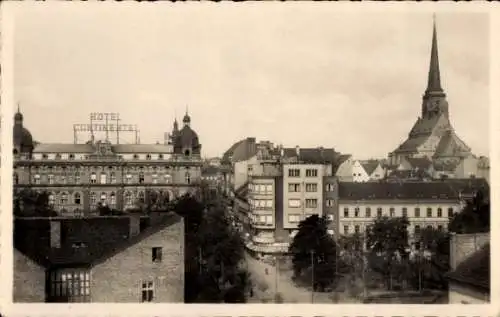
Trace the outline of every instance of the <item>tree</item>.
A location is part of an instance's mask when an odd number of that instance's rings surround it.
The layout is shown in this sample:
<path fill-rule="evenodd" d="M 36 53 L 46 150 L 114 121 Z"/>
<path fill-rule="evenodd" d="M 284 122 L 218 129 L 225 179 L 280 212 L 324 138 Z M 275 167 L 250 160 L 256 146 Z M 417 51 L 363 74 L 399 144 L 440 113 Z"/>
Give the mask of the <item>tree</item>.
<path fill-rule="evenodd" d="M 177 202 L 174 209 L 185 218 L 185 239 L 186 243 L 185 256 L 185 302 L 198 302 L 213 303 L 222 302 L 241 303 L 246 301 L 246 297 L 250 284 L 250 278 L 248 273 L 241 264 L 244 260 L 244 244 L 238 232 L 232 228 L 226 212 L 226 206 L 219 200 L 210 201 L 210 207 L 207 201 L 200 201 L 201 194 L 197 192 L 197 196 L 185 195 Z"/>
<path fill-rule="evenodd" d="M 400 280 L 404 279 L 408 271 L 406 263 L 407 263 L 409 247 L 408 240 L 408 234 L 407 227 L 409 223 L 406 217 L 391 218 L 387 217 L 380 217 L 375 220 L 374 224 L 368 227 L 366 235 L 366 245 L 369 252 L 368 258 L 370 267 L 373 271 L 382 274 L 388 283 L 389 288 L 392 288 L 392 282 L 394 276 Z"/>
<path fill-rule="evenodd" d="M 58 214 L 50 204 L 49 200 L 50 194 L 44 190 L 40 192 L 25 188 L 20 190 L 16 189 L 13 196 L 13 210 L 14 216 L 29 217 L 48 217 L 57 216 Z"/>
<path fill-rule="evenodd" d="M 490 232 L 490 203 L 483 191 L 479 191 L 472 199 L 467 202 L 464 208 L 461 212 L 455 214 L 450 221 L 448 228 L 449 231 L 461 234 L 464 233 L 471 233 Z"/>
<path fill-rule="evenodd" d="M 332 285 L 335 280 L 335 274 L 337 262 L 336 259 L 336 244 L 332 237 L 327 233 L 328 225 L 328 220 L 324 217 L 320 217 L 317 215 L 312 215 L 299 223 L 298 232 L 295 236 L 288 250 L 292 255 L 292 260 L 294 277 L 303 280 L 308 278 L 308 274 L 313 275 L 314 279 L 311 278 L 313 289 L 323 290 Z"/>
<path fill-rule="evenodd" d="M 450 270 L 450 238 L 449 233 L 431 228 L 425 228 L 419 234 L 420 249 L 412 262 L 412 266 L 414 274 L 412 279 L 415 286 L 418 284 L 418 288 L 424 287 L 428 288 L 447 289 L 447 281 L 445 274 Z"/>

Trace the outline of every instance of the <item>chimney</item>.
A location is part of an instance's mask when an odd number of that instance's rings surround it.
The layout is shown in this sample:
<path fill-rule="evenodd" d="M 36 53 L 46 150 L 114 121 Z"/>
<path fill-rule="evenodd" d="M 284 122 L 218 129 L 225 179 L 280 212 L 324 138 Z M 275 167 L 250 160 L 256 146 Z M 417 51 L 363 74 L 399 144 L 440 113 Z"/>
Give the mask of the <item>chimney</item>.
<path fill-rule="evenodd" d="M 129 234 L 129 238 L 132 238 L 140 233 L 140 214 L 135 213 L 131 213 L 129 218 L 130 220 Z"/>
<path fill-rule="evenodd" d="M 61 222 L 59 221 L 50 221 L 50 244 L 51 248 L 61 248 Z"/>
<path fill-rule="evenodd" d="M 297 144 L 296 149 L 296 156 L 299 157 L 300 155 L 300 148 Z"/>
<path fill-rule="evenodd" d="M 165 132 L 164 135 L 164 144 L 167 145 L 170 143 L 170 134 L 167 132 Z"/>

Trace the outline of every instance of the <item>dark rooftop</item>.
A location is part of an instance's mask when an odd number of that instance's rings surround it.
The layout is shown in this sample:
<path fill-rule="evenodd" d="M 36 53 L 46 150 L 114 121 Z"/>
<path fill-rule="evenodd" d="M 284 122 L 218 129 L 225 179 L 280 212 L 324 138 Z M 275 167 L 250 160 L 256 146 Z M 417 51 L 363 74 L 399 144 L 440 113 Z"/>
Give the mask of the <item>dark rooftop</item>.
<path fill-rule="evenodd" d="M 399 182 L 369 182 L 365 183 L 347 182 L 341 182 L 339 186 L 339 198 L 347 200 L 364 200 L 397 199 L 442 199 L 449 200 L 460 199 L 460 194 L 472 194 L 479 190 L 484 190 L 486 194 L 490 191 L 487 182 L 483 179 L 449 179 L 451 180 L 429 181 Z"/>
<path fill-rule="evenodd" d="M 45 267 L 60 266 L 64 267 L 79 266 L 89 266 L 106 259 L 138 242 L 160 230 L 180 221 L 181 217 L 171 213 L 167 213 L 154 217 L 140 217 L 139 227 L 136 235 L 131 235 L 132 216 L 77 218 L 15 218 L 14 223 L 14 245 L 16 249 L 37 263 Z M 60 232 L 59 236 L 60 248 L 51 247 L 51 222 L 60 222 Z"/>

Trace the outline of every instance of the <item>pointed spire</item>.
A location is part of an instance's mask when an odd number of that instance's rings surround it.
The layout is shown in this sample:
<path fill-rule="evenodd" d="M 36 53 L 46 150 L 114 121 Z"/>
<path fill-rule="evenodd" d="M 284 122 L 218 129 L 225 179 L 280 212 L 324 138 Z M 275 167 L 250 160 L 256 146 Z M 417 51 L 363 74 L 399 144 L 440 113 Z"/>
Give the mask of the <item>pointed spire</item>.
<path fill-rule="evenodd" d="M 433 15 L 433 31 L 432 40 L 431 55 L 428 76 L 428 81 L 426 90 L 426 94 L 431 93 L 443 93 L 443 90 L 441 86 L 439 64 L 438 51 L 437 36 L 435 15 Z"/>
<path fill-rule="evenodd" d="M 20 104 L 18 101 L 17 106 L 17 113 L 21 113 L 20 110 Z"/>

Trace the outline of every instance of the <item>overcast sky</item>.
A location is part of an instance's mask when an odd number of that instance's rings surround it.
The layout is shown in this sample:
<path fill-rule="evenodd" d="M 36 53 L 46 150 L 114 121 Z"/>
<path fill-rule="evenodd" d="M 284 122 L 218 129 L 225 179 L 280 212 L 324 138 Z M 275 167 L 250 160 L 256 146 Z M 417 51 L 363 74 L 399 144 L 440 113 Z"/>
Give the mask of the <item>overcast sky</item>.
<path fill-rule="evenodd" d="M 229 5 L 168 3 L 127 6 L 98 3 L 24 3 L 17 8 L 15 24 L 15 99 L 20 102 L 26 125 L 36 140 L 43 142 L 73 142 L 73 123 L 88 123 L 90 111 L 120 112 L 123 123 L 137 124 L 141 132 L 141 143 L 152 143 L 163 140 L 163 133 L 171 130 L 175 113 L 180 121 L 188 104 L 193 128 L 199 135 L 204 156 L 219 156 L 236 141 L 249 136 L 293 147 L 298 144 L 303 147 L 324 146 L 359 158 L 384 157 L 403 142 L 421 111 L 421 98 L 426 85 L 432 29 L 432 13 L 359 12 L 336 10 L 335 3 L 311 4 Z M 442 83 L 448 96 L 452 123 L 460 137 L 478 154 L 489 154 L 489 18 L 483 13 L 440 13 L 436 14 Z"/>

